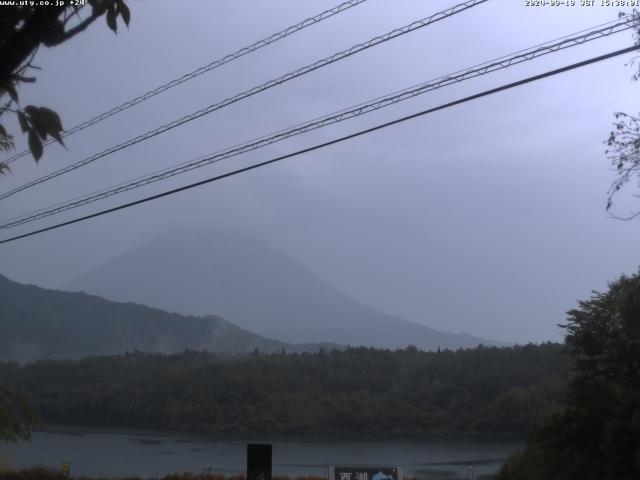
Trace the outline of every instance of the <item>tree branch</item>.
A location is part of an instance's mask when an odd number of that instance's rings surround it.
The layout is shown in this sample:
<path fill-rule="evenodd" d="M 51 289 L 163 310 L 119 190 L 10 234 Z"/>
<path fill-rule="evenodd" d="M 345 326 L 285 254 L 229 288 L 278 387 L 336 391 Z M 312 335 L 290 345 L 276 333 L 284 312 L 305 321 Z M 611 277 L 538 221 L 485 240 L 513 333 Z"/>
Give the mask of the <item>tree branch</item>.
<path fill-rule="evenodd" d="M 83 31 L 97 19 L 105 13 L 110 4 L 114 3 L 115 0 L 105 0 L 97 6 L 93 8 L 92 14 L 87 18 L 75 26 L 65 32 L 57 38 L 47 44 L 47 46 L 56 46 L 73 37 Z"/>
<path fill-rule="evenodd" d="M 4 85 L 11 81 L 11 77 L 31 54 L 51 33 L 52 26 L 58 23 L 58 16 L 65 10 L 64 6 L 50 6 L 36 11 L 25 21 L 24 26 L 17 32 L 6 42 L 0 47 L 0 85 Z"/>
<path fill-rule="evenodd" d="M 104 14 L 111 5 L 115 4 L 116 0 L 95 0 L 92 4 L 92 13 L 88 18 L 69 30 L 64 31 L 64 22 L 59 18 L 70 6 L 51 6 L 34 11 L 28 18 L 24 19 L 24 26 L 0 46 L 0 86 L 10 81 L 12 76 L 39 45 L 55 46 L 71 38 L 87 28 L 95 19 Z"/>
<path fill-rule="evenodd" d="M 612 219 L 624 221 L 629 221 L 634 219 L 640 217 L 640 210 L 636 212 L 631 214 L 630 216 L 626 217 L 621 217 L 611 213 L 612 212 L 606 212 L 608 213 L 608 217 Z"/>

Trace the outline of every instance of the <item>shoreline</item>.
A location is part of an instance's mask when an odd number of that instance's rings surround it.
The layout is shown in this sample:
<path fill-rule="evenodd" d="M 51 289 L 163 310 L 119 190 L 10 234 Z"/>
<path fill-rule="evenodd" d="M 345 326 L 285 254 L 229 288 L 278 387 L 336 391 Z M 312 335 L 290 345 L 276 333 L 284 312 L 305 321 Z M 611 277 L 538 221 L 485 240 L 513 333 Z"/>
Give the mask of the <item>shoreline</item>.
<path fill-rule="evenodd" d="M 526 434 L 496 434 L 488 433 L 445 435 L 430 435 L 369 433 L 363 434 L 338 432 L 334 433 L 275 432 L 216 432 L 181 430 L 161 430 L 130 427 L 115 427 L 96 425 L 42 423 L 32 429 L 32 433 L 50 433 L 76 435 L 91 434 L 106 434 L 131 436 L 135 435 L 155 437 L 188 437 L 205 439 L 210 441 L 245 440 L 250 437 L 258 440 L 273 439 L 273 441 L 307 441 L 314 443 L 321 441 L 338 441 L 377 442 L 387 440 L 399 442 L 406 441 L 414 443 L 467 443 L 476 443 L 480 441 L 497 444 L 506 443 L 526 443 Z"/>
<path fill-rule="evenodd" d="M 287 476 L 290 480 L 312 476 L 325 480 L 332 465 L 393 465 L 402 470 L 405 479 L 464 478 L 464 472 L 473 467 L 478 479 L 482 475 L 494 475 L 511 453 L 524 447 L 524 439 L 516 442 L 494 439 L 490 441 L 465 440 L 365 437 L 352 438 L 331 436 L 299 435 L 204 435 L 196 433 L 91 428 L 75 425 L 44 424 L 33 434 L 31 442 L 1 445 L 0 449 L 12 458 L 17 468 L 27 469 L 41 464 L 58 470 L 62 462 L 71 462 L 71 476 L 81 476 L 88 479 L 111 478 L 134 478 L 138 479 L 163 478 L 175 472 L 188 472 L 192 475 L 201 474 L 209 464 L 217 475 L 226 475 L 226 480 L 246 472 L 246 443 L 271 443 L 273 447 L 273 476 Z M 210 480 L 225 480 L 218 477 Z"/>

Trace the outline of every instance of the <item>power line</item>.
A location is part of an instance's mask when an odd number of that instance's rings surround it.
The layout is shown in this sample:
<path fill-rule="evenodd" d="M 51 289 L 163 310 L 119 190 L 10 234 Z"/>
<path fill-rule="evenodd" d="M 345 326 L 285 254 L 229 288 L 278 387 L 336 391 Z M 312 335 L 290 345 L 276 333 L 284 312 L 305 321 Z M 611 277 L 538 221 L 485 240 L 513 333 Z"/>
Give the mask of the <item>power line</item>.
<path fill-rule="evenodd" d="M 0 195 L 0 200 L 7 198 L 17 193 L 82 167 L 106 156 L 163 133 L 167 131 L 261 92 L 351 56 L 367 49 L 447 18 L 488 1 L 489 0 L 469 0 L 460 4 L 379 36 L 332 55 L 289 73 L 204 108 L 115 146 L 18 187 Z"/>
<path fill-rule="evenodd" d="M 390 94 L 295 126 L 212 154 L 145 176 L 90 194 L 8 220 L 0 225 L 0 229 L 7 229 L 42 219 L 52 215 L 90 204 L 121 193 L 171 177 L 281 141 L 285 139 L 369 113 L 446 86 L 480 76 L 549 54 L 628 30 L 634 25 L 628 21 L 617 21 L 617 23 L 609 22 L 606 27 L 587 30 L 582 35 L 566 36 L 559 42 L 544 44 L 507 56 L 461 71 Z"/>
<path fill-rule="evenodd" d="M 120 105 L 98 115 L 63 132 L 62 137 L 65 138 L 100 122 L 166 91 L 223 65 L 278 41 L 284 38 L 367 1 L 368 0 L 349 0 L 334 7 L 304 20 L 295 25 L 288 27 L 283 30 L 258 41 L 248 46 L 226 55 L 208 64 L 170 81 Z M 27 149 L 11 157 L 3 163 L 9 164 L 29 154 L 31 150 Z M 52 138 L 44 143 L 45 147 L 56 141 Z"/>
<path fill-rule="evenodd" d="M 0 245 L 94 218 L 155 200 L 252 170 L 290 158 L 317 150 L 410 120 L 422 116 L 490 95 L 549 77 L 621 55 L 638 49 L 637 44 L 629 47 L 553 70 L 504 85 L 453 101 L 366 129 L 319 144 L 271 159 L 266 161 L 239 169 L 144 198 L 71 220 L 16 236 L 0 241 Z"/>

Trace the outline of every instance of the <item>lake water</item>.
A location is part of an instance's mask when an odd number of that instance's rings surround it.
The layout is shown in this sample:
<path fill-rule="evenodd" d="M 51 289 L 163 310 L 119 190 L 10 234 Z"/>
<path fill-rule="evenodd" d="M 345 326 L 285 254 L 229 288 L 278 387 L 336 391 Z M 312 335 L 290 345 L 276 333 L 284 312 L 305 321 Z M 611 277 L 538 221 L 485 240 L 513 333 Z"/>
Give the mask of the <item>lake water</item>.
<path fill-rule="evenodd" d="M 11 456 L 19 468 L 41 464 L 59 469 L 63 461 L 71 462 L 71 475 L 102 476 L 116 478 L 130 475 L 152 478 L 175 472 L 202 472 L 209 464 L 212 472 L 226 474 L 244 474 L 247 443 L 273 443 L 273 473 L 292 476 L 307 475 L 328 476 L 331 465 L 346 465 L 397 466 L 405 476 L 413 476 L 424 479 L 466 478 L 472 467 L 475 477 L 495 473 L 504 459 L 511 453 L 523 446 L 523 442 L 511 441 L 463 440 L 367 439 L 309 436 L 280 436 L 250 435 L 227 437 L 174 433 L 107 431 L 61 428 L 49 428 L 45 431 L 34 432 L 31 442 L 0 445 L 0 451 Z"/>

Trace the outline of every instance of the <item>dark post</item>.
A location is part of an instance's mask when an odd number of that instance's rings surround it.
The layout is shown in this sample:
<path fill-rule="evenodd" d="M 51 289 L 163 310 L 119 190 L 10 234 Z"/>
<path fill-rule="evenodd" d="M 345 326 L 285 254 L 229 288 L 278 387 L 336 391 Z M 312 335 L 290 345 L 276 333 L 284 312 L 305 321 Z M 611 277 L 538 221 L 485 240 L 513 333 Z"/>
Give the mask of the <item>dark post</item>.
<path fill-rule="evenodd" d="M 247 480 L 271 480 L 272 476 L 272 444 L 247 444 Z"/>

